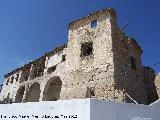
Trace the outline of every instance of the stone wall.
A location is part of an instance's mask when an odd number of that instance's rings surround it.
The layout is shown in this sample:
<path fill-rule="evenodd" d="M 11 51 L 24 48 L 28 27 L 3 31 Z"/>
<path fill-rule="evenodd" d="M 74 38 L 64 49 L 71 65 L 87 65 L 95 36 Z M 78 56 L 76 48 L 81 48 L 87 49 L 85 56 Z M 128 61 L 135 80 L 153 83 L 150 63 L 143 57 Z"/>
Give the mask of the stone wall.
<path fill-rule="evenodd" d="M 160 99 L 160 76 L 159 73 L 156 77 L 155 82 L 155 84 L 158 96 Z"/>
<path fill-rule="evenodd" d="M 122 32 L 118 27 L 116 23 L 117 18 L 116 13 L 113 9 L 105 9 L 89 15 L 73 22 L 69 24 L 68 44 L 45 54 L 45 55 L 5 75 L 4 85 L 2 90 L 1 99 L 8 98 L 6 97 L 12 98 L 14 102 L 43 101 L 52 101 L 60 99 L 80 99 L 89 98 L 106 99 L 113 100 L 121 102 L 132 102 L 135 100 L 139 103 L 148 104 L 148 94 L 146 90 L 146 85 L 143 80 L 148 77 L 142 68 L 141 57 L 142 51 L 140 46 L 136 43 L 134 39 L 125 36 Z M 149 81 L 153 81 L 150 78 Z"/>
<path fill-rule="evenodd" d="M 117 25 L 116 17 L 112 17 L 111 22 L 111 26 L 112 46 L 113 59 L 114 67 L 113 65 L 114 71 L 114 80 L 112 86 L 113 87 L 112 91 L 113 93 L 112 94 L 115 100 L 119 101 L 132 102 L 135 100 L 139 103 L 147 104 L 145 103 L 147 103 L 146 99 L 147 99 L 146 93 L 145 86 L 143 83 L 143 76 L 141 76 L 141 69 L 140 69 L 142 64 L 141 61 L 141 57 L 142 51 L 140 47 L 133 39 L 126 36 L 125 36 Z M 131 62 L 131 59 L 132 57 L 135 61 L 135 68 L 133 68 L 133 66 Z M 133 100 L 129 99 L 132 98 Z"/>
<path fill-rule="evenodd" d="M 68 71 L 70 72 L 72 77 L 67 78 L 74 83 L 83 83 L 79 85 L 74 84 L 73 90 L 79 88 L 79 89 L 83 88 L 83 91 L 81 90 L 80 89 L 82 97 L 78 96 L 81 98 L 85 98 L 86 91 L 89 83 L 89 81 L 93 81 L 94 87 L 93 86 L 95 97 L 94 95 L 95 98 L 104 99 L 114 99 L 113 86 L 114 79 L 113 78 L 114 69 L 113 66 L 113 57 L 112 46 L 111 25 L 111 19 L 114 14 L 106 10 L 101 13 L 95 14 L 91 16 L 85 18 L 69 26 L 69 34 L 68 38 L 69 38 L 67 50 L 66 63 L 67 72 Z M 83 43 L 87 43 L 92 42 L 93 44 L 93 52 L 94 53 L 89 56 L 81 57 L 81 46 Z M 97 20 L 97 27 L 95 28 L 91 28 L 91 23 L 93 20 Z"/>
<path fill-rule="evenodd" d="M 156 78 L 156 74 L 154 70 L 155 69 L 153 69 L 149 67 L 144 67 L 142 68 L 144 77 L 143 82 L 144 82 L 147 95 L 147 100 L 148 104 L 149 104 L 157 100 L 158 98 L 158 94 L 156 93 L 158 93 L 156 89 L 156 83 L 155 85 Z"/>
<path fill-rule="evenodd" d="M 38 100 L 35 101 L 42 101 L 43 95 L 44 97 L 43 92 L 47 83 L 50 79 L 54 79 L 57 75 L 65 84 L 65 81 L 63 80 L 65 76 L 65 61 L 62 61 L 62 55 L 65 55 L 65 48 L 62 52 L 61 50 L 60 52 L 46 57 L 44 63 L 45 67 L 44 65 L 43 71 L 33 71 L 33 65 L 35 65 L 35 69 L 36 67 L 37 69 L 39 64 L 32 64 L 28 66 L 32 66 L 31 67 L 25 66 L 20 70 L 12 74 L 5 78 L 4 83 L 1 94 L 1 100 L 8 97 L 13 99 L 14 102 L 27 102 L 29 98 L 31 102 L 32 100 L 31 98 L 37 95 L 38 95 Z M 48 72 L 50 67 L 54 67 L 52 66 L 56 65 L 56 67 L 54 71 L 52 70 L 49 74 Z M 50 64 L 50 62 L 47 62 L 51 60 L 50 58 L 57 58 L 54 61 L 55 64 Z M 23 94 L 22 97 L 21 101 L 16 101 L 16 98 L 20 96 Z M 37 86 L 33 86 L 36 82 L 39 86 L 39 91 L 37 94 Z M 23 91 L 19 91 L 23 86 L 25 89 L 23 92 L 22 94 L 21 92 Z M 26 78 L 26 68 L 28 72 L 28 68 L 29 68 L 29 72 Z M 12 84 L 11 79 L 11 78 L 14 77 L 13 82 Z M 17 74 L 19 75 L 18 79 L 16 79 Z M 43 72 L 42 75 L 37 72 Z M 62 85 L 62 90 L 64 89 L 64 85 Z M 34 74 L 38 75 L 40 76 L 35 76 Z M 39 61 L 40 63 L 43 61 Z M 61 58 L 61 62 L 60 60 Z M 33 95 L 32 93 L 33 91 Z"/>

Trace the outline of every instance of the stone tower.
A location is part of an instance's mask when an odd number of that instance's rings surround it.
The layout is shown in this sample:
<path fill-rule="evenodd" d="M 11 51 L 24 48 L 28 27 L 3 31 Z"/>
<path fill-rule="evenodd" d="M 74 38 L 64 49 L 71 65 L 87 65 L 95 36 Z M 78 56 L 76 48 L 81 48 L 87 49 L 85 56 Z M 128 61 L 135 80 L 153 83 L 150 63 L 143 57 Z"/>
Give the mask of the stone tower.
<path fill-rule="evenodd" d="M 87 90 L 86 96 L 92 96 L 99 99 L 106 99 L 127 102 L 133 102 L 134 99 L 139 103 L 147 104 L 147 94 L 145 85 L 143 80 L 145 79 L 144 71 L 144 67 L 142 67 L 141 59 L 142 49 L 135 40 L 124 35 L 117 25 L 116 16 L 116 12 L 112 9 L 105 9 L 92 14 L 85 17 L 75 21 L 69 24 L 69 30 L 67 51 L 66 68 L 69 73 L 74 77 L 73 82 L 78 81 L 83 81 L 87 82 L 87 86 L 85 87 Z"/>
<path fill-rule="evenodd" d="M 115 90 L 114 86 L 115 82 L 114 77 L 114 71 L 113 50 L 113 41 L 112 32 L 114 29 L 113 27 L 116 22 L 116 15 L 114 10 L 110 9 L 107 9 L 91 14 L 86 17 L 80 19 L 69 24 L 68 47 L 67 45 L 66 67 L 68 72 L 72 74 L 72 76 L 76 76 L 73 80 L 73 82 L 79 81 L 83 81 L 88 84 L 83 87 L 87 88 L 87 93 L 84 91 L 83 95 L 89 96 L 90 93 L 93 97 L 101 99 L 115 99 L 116 96 L 122 96 L 118 98 L 122 101 L 123 97 L 123 92 L 120 91 L 119 93 L 115 94 Z"/>

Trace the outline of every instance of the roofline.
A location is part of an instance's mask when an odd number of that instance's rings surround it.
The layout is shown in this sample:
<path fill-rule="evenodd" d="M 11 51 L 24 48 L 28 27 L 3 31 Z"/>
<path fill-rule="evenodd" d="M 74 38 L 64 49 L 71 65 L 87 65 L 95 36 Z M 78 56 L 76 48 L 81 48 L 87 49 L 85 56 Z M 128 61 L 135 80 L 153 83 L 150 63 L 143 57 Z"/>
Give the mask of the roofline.
<path fill-rule="evenodd" d="M 33 64 L 41 59 L 43 59 L 48 56 L 53 55 L 61 51 L 65 48 L 66 48 L 67 45 L 65 43 L 64 45 L 57 47 L 56 47 L 51 51 L 47 52 L 42 56 L 32 61 L 27 64 L 25 64 L 22 66 L 13 70 L 10 72 L 4 75 L 4 78 L 6 78 L 11 75 L 15 73 L 20 71 L 21 70 L 26 67 L 31 66 L 31 64 Z"/>
<path fill-rule="evenodd" d="M 143 51 L 141 47 L 135 39 L 131 37 L 127 36 L 126 35 L 124 40 L 127 40 L 132 42 L 139 50 L 142 55 Z"/>
<path fill-rule="evenodd" d="M 108 8 L 106 9 L 102 9 L 98 11 L 91 13 L 86 16 L 80 18 L 71 22 L 68 24 L 68 28 L 70 28 L 70 26 L 76 23 L 85 19 L 86 18 L 93 16 L 93 15 L 105 12 L 107 12 L 111 14 L 116 17 L 116 11 L 112 8 Z"/>

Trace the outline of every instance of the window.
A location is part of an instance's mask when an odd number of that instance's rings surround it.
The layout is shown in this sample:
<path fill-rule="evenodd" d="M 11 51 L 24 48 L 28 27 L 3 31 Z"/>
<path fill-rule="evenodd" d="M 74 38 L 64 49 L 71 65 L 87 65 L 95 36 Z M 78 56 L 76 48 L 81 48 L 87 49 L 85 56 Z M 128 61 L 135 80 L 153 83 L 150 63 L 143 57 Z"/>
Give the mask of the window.
<path fill-rule="evenodd" d="M 94 91 L 90 91 L 90 98 L 94 98 L 95 96 L 95 95 Z"/>
<path fill-rule="evenodd" d="M 66 60 L 66 55 L 62 55 L 62 62 Z"/>
<path fill-rule="evenodd" d="M 28 75 L 24 76 L 24 80 L 27 81 L 28 80 L 28 76 L 26 76 Z"/>
<path fill-rule="evenodd" d="M 20 76 L 19 74 L 19 83 L 23 82 L 28 80 L 28 77 L 30 74 L 31 65 L 27 66 L 22 69 L 22 72 Z"/>
<path fill-rule="evenodd" d="M 34 65 L 33 72 L 33 76 L 32 74 L 31 79 L 38 77 L 39 77 L 43 76 L 44 66 L 42 65 Z"/>
<path fill-rule="evenodd" d="M 14 77 L 12 75 L 10 83 L 12 84 L 13 83 Z"/>
<path fill-rule="evenodd" d="M 81 57 L 83 57 L 91 55 L 93 52 L 93 43 L 91 42 L 85 42 L 87 43 L 82 43 L 81 46 Z"/>
<path fill-rule="evenodd" d="M 48 67 L 47 73 L 49 74 L 55 71 L 56 70 L 56 66 L 57 65 L 53 66 L 49 68 Z"/>
<path fill-rule="evenodd" d="M 136 66 L 137 68 L 136 63 L 136 59 L 135 61 L 134 57 L 131 56 L 130 58 L 131 64 L 132 69 L 136 70 Z"/>
<path fill-rule="evenodd" d="M 8 77 L 6 84 L 7 86 L 9 82 L 9 78 Z"/>
<path fill-rule="evenodd" d="M 92 22 L 91 20 L 91 28 L 93 28 L 97 27 L 97 20 L 93 20 Z"/>
<path fill-rule="evenodd" d="M 16 81 L 18 81 L 19 75 L 20 74 L 16 74 Z"/>
<path fill-rule="evenodd" d="M 86 96 L 84 97 L 89 98 L 95 98 L 95 92 L 89 88 L 87 86 Z"/>

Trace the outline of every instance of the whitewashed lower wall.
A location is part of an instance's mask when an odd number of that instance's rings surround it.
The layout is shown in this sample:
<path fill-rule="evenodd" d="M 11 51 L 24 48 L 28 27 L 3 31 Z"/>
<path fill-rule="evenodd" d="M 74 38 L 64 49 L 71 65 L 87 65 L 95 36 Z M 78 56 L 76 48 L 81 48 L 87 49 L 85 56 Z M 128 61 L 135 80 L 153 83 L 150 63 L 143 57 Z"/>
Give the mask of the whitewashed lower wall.
<path fill-rule="evenodd" d="M 155 103 L 151 105 L 134 104 L 130 103 L 118 103 L 110 101 L 103 101 L 95 100 L 91 100 L 91 104 L 90 102 L 91 107 L 90 111 L 91 115 L 91 120 L 98 120 L 99 117 L 99 120 L 160 120 L 160 101 L 158 101 Z"/>
<path fill-rule="evenodd" d="M 160 120 L 160 102 L 158 101 L 155 103 L 149 106 L 142 105 L 138 105 L 127 103 L 118 103 L 110 101 L 102 100 L 90 99 L 86 99 L 80 100 L 76 99 L 74 100 L 62 100 L 51 102 L 37 102 L 23 103 L 5 104 L 1 104 L 0 107 L 0 120 L 52 120 L 103 120 Z M 48 116 L 52 117 L 54 118 L 45 118 Z"/>
<path fill-rule="evenodd" d="M 0 105 L 0 120 L 90 120 L 90 100 L 88 99 L 86 100 L 68 100 L 60 101 L 62 100 L 56 101 L 52 101 L 54 102 L 48 101 L 44 102 L 38 102 L 20 103 L 8 104 Z M 17 118 L 12 119 L 12 116 L 16 116 Z M 52 117 L 54 118 L 45 118 L 48 116 Z M 22 116 L 26 116 L 26 118 L 22 118 Z M 3 118 L 6 116 L 8 118 Z M 55 118 L 55 117 L 59 117 L 60 118 Z M 70 119 L 69 117 L 70 115 Z"/>

